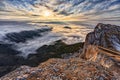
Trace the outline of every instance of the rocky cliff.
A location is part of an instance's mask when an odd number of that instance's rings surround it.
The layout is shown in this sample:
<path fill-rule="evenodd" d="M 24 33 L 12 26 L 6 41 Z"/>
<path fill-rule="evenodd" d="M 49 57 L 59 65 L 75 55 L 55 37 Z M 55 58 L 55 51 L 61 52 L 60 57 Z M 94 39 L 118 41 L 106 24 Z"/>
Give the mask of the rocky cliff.
<path fill-rule="evenodd" d="M 120 80 L 120 76 L 119 59 L 120 54 L 119 50 L 120 42 L 120 26 L 111 25 L 109 24 L 105 24 L 99 23 L 95 28 L 93 32 L 89 33 L 86 37 L 86 42 L 85 40 L 84 48 L 79 51 L 80 52 L 75 52 L 71 54 L 68 54 L 62 55 L 62 58 L 56 58 L 50 59 L 38 65 L 38 67 L 34 67 L 22 66 L 19 68 L 18 68 L 12 72 L 2 77 L 1 76 L 1 80 Z"/>
<path fill-rule="evenodd" d="M 88 34 L 85 41 L 85 45 L 84 48 L 88 45 L 94 45 L 101 46 L 105 48 L 111 49 L 116 51 L 120 51 L 120 26 L 112 25 L 108 24 L 104 24 L 100 23 L 95 27 L 94 31 Z"/>
<path fill-rule="evenodd" d="M 107 61 L 112 64 L 113 61 L 114 63 L 114 61 L 118 64 L 119 64 L 120 58 L 120 26 L 113 25 L 107 24 L 105 24 L 99 23 L 95 28 L 93 32 L 89 33 L 86 37 L 86 38 L 83 51 L 82 56 L 84 59 L 88 59 L 94 61 L 98 60 L 99 63 L 100 61 L 103 65 L 104 58 L 106 62 L 107 59 Z"/>

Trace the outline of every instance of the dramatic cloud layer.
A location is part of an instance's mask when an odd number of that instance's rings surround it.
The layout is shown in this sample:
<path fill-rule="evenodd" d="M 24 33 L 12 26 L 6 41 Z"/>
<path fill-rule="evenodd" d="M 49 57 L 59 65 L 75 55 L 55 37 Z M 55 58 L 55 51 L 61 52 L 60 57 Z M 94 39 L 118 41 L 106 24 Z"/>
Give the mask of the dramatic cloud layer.
<path fill-rule="evenodd" d="M 119 21 L 120 19 L 120 0 L 0 0 L 0 17 L 4 19 L 5 18 L 10 18 L 13 17 L 14 19 L 16 15 L 18 19 L 19 18 L 28 18 L 32 16 L 33 18 L 39 16 L 43 17 L 48 16 L 53 16 L 49 18 L 56 18 L 67 17 L 67 19 L 76 18 L 74 19 L 81 20 L 95 20 L 97 19 L 102 20 L 100 19 L 109 20 L 115 20 Z"/>

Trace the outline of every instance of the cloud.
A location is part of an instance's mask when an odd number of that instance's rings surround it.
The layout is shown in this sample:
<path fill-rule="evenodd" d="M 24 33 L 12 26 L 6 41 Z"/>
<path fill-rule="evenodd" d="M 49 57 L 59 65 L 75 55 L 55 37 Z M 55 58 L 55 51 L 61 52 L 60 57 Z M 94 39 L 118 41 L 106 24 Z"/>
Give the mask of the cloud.
<path fill-rule="evenodd" d="M 8 13 L 12 14 L 14 11 L 14 14 L 22 14 L 23 16 L 23 14 L 27 16 L 29 14 L 37 16 L 38 15 L 42 16 L 44 11 L 47 10 L 51 11 L 52 12 L 56 15 L 71 16 L 77 16 L 81 15 L 85 16 L 82 18 L 90 19 L 94 19 L 99 18 L 100 20 L 102 16 L 104 18 L 108 17 L 106 18 L 115 17 L 120 17 L 119 13 L 120 11 L 120 1 L 118 0 L 0 0 L 0 12 L 5 13 L 8 15 L 10 15 L 6 13 Z M 16 10 L 16 13 L 15 12 Z"/>

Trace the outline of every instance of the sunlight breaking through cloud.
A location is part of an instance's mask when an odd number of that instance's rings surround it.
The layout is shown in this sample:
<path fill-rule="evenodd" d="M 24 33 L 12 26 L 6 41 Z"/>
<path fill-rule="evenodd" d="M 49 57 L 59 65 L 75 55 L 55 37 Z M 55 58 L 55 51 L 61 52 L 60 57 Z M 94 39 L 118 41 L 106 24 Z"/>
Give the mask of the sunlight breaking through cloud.
<path fill-rule="evenodd" d="M 30 21 L 32 19 L 45 19 L 45 17 L 49 18 L 50 19 L 74 20 L 92 20 L 103 20 L 105 18 L 109 18 L 111 17 L 116 19 L 116 18 L 120 20 L 120 1 L 118 0 L 3 0 L 1 1 L 0 2 L 0 15 L 1 19 L 6 19 L 13 18 L 20 19 L 25 18 L 27 21 L 30 17 Z M 104 16 L 105 15 L 107 16 Z"/>

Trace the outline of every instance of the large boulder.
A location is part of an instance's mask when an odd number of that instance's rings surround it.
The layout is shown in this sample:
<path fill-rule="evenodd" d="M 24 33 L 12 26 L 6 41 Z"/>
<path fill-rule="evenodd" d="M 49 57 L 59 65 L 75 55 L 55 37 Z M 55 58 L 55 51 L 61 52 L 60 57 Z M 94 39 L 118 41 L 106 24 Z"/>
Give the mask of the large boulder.
<path fill-rule="evenodd" d="M 95 28 L 93 32 L 88 33 L 88 36 L 87 34 L 86 38 L 83 51 L 82 56 L 82 57 L 86 59 L 86 58 L 90 59 L 91 54 L 92 56 L 93 54 L 92 59 L 94 55 L 95 57 L 97 53 L 100 53 L 98 49 L 95 48 L 99 46 L 105 48 L 112 51 L 118 51 L 116 52 L 120 53 L 120 26 L 113 25 L 109 24 L 105 24 L 99 23 Z M 88 56 L 89 54 L 90 56 Z"/>

